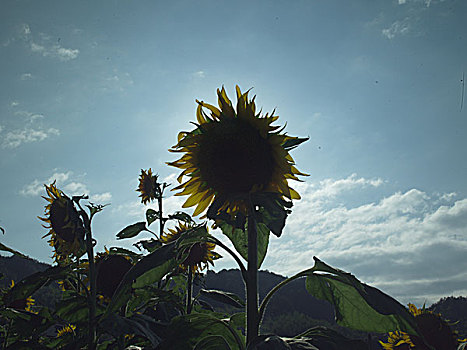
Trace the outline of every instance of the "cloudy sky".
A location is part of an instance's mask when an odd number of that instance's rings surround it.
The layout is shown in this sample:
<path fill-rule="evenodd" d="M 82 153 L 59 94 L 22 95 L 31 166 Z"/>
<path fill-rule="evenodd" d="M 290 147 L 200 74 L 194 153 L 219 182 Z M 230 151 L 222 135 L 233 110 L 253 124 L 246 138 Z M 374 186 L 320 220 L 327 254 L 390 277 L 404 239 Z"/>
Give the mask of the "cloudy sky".
<path fill-rule="evenodd" d="M 166 150 L 175 144 L 178 131 L 192 129 L 197 99 L 216 103 L 216 88 L 223 86 L 232 97 L 237 84 L 257 95 L 257 103 L 265 112 L 275 109 L 288 134 L 311 138 L 292 153 L 300 169 L 312 175 L 296 186 L 304 199 L 296 202 L 282 238 L 271 237 L 270 250 L 262 268 L 288 276 L 312 265 L 314 256 L 392 294 L 402 302 L 430 303 L 442 296 L 467 295 L 467 109 L 462 78 L 467 69 L 467 2 L 462 0 L 252 1 L 82 1 L 47 1 L 7 0 L 0 2 L 0 177 L 0 226 L 6 229 L 2 242 L 41 261 L 50 262 L 51 251 L 42 236 L 47 232 L 36 217 L 44 213 L 43 184 L 56 180 L 59 187 L 69 195 L 87 193 L 95 203 L 112 203 L 94 219 L 94 232 L 100 248 L 116 245 L 115 234 L 124 226 L 143 219 L 144 210 L 135 191 L 140 168 L 151 168 L 167 181 L 175 183 L 176 171 L 164 163 L 176 159 Z M 168 194 L 166 210 L 177 210 L 182 201 Z M 227 258 L 218 263 L 216 269 L 234 267 Z"/>

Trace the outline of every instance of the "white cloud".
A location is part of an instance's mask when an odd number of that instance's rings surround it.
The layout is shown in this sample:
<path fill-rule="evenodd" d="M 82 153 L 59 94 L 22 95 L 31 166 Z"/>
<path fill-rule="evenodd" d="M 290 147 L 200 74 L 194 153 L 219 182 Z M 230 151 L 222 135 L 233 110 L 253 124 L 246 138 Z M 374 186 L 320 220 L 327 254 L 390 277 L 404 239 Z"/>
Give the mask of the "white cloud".
<path fill-rule="evenodd" d="M 272 236 L 267 259 L 263 267 L 289 276 L 313 265 L 312 257 L 317 256 L 325 262 L 354 274 L 363 281 L 382 289 L 402 302 L 431 303 L 443 296 L 467 294 L 465 283 L 467 264 L 464 257 L 467 246 L 467 199 L 456 199 L 452 196 L 439 194 L 431 195 L 416 189 L 395 193 L 386 197 L 353 206 L 344 206 L 342 200 L 350 190 L 356 195 L 379 191 L 382 181 L 358 178 L 354 175 L 346 179 L 329 180 L 322 181 L 318 184 L 300 184 L 297 188 L 303 199 L 296 202 L 287 223 L 283 236 L 278 239 Z M 439 205 L 443 200 L 446 205 Z"/>
<path fill-rule="evenodd" d="M 193 75 L 195 78 L 205 78 L 206 75 L 204 71 L 200 70 L 201 71 L 194 72 Z"/>
<path fill-rule="evenodd" d="M 11 107 L 15 107 L 19 105 L 19 102 L 17 101 L 12 101 L 10 104 Z"/>
<path fill-rule="evenodd" d="M 404 35 L 408 34 L 410 30 L 410 21 L 408 17 L 405 18 L 405 19 L 392 23 L 391 26 L 382 30 L 382 35 L 389 39 L 393 39 L 397 36 Z"/>
<path fill-rule="evenodd" d="M 56 184 L 59 186 L 66 183 L 69 178 L 73 172 L 69 171 L 65 173 L 61 172 L 56 172 L 46 180 L 40 181 L 36 179 L 31 182 L 31 183 L 26 185 L 20 190 L 20 194 L 24 196 L 38 196 L 42 192 L 44 188 L 44 184 L 50 184 L 56 181 Z"/>
<path fill-rule="evenodd" d="M 89 191 L 85 184 L 78 182 L 70 182 L 63 186 L 63 191 L 67 194 L 71 196 L 78 195 L 84 195 L 89 194 Z"/>
<path fill-rule="evenodd" d="M 66 48 L 56 43 L 52 43 L 52 40 L 50 36 L 44 33 L 38 33 L 38 39 L 35 39 L 33 34 L 28 24 L 21 24 L 19 31 L 19 38 L 28 44 L 30 50 L 35 53 L 38 53 L 45 57 L 50 57 L 59 59 L 61 61 L 67 61 L 75 59 L 78 57 L 80 51 L 78 49 Z"/>
<path fill-rule="evenodd" d="M 30 73 L 24 73 L 20 76 L 20 80 L 28 80 L 33 78 L 33 75 Z"/>
<path fill-rule="evenodd" d="M 0 134 L 3 130 L 4 128 L 1 124 L 0 127 Z"/>
<path fill-rule="evenodd" d="M 10 149 L 19 147 L 21 144 L 42 141 L 49 137 L 53 135 L 60 135 L 59 129 L 53 128 L 43 129 L 39 128 L 33 129 L 35 128 L 25 127 L 27 128 L 19 129 L 7 132 L 3 140 L 2 145 L 3 148 L 10 148 Z"/>
<path fill-rule="evenodd" d="M 106 192 L 104 193 L 97 194 L 90 196 L 89 200 L 93 203 L 98 204 L 106 204 L 110 202 L 112 198 L 112 196 L 110 192 Z"/>

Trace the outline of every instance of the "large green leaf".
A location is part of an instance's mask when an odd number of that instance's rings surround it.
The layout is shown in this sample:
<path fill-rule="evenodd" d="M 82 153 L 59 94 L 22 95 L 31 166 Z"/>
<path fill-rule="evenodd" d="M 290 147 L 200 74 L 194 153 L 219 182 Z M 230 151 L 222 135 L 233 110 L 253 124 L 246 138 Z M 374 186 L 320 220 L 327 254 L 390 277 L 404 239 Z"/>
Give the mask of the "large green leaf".
<path fill-rule="evenodd" d="M 130 292 L 133 282 L 136 284 L 136 287 L 141 287 L 148 283 L 154 283 L 160 280 L 163 276 L 169 272 L 172 267 L 176 257 L 175 246 L 175 242 L 163 246 L 146 256 L 136 263 L 125 275 L 117 288 L 107 309 L 106 316 L 123 306 L 130 297 Z M 143 278 L 138 281 L 141 276 Z"/>
<path fill-rule="evenodd" d="M 296 339 L 306 339 L 315 346 L 320 349 L 331 349 L 360 350 L 369 350 L 368 344 L 361 340 L 354 339 L 350 339 L 339 333 L 334 330 L 322 326 L 318 326 L 310 329 L 306 331 L 298 336 L 294 337 Z"/>
<path fill-rule="evenodd" d="M 193 313 L 188 315 L 178 316 L 173 319 L 162 336 L 163 340 L 157 349 L 160 350 L 185 349 L 192 349 L 205 338 L 215 336 L 222 337 L 232 350 L 239 350 L 244 349 L 243 339 L 241 333 L 231 328 L 228 322 L 220 319 L 211 314 L 203 314 Z M 223 349 L 221 346 L 219 349 Z"/>
<path fill-rule="evenodd" d="M 140 222 L 133 224 L 126 227 L 118 233 L 117 234 L 117 239 L 122 239 L 131 238 L 137 236 L 140 232 L 145 231 L 147 231 L 146 224 L 146 222 Z"/>
<path fill-rule="evenodd" d="M 159 219 L 160 219 L 160 212 L 156 211 L 153 209 L 147 209 L 146 214 L 146 218 L 148 226 L 152 224 L 155 221 Z"/>
<path fill-rule="evenodd" d="M 413 334 L 417 334 L 415 321 L 413 317 L 404 306 L 399 303 L 394 299 L 375 288 L 362 283 L 352 275 L 343 271 L 333 268 L 314 257 L 315 261 L 315 266 L 306 273 L 306 287 L 309 293 L 320 299 L 329 301 L 334 306 L 336 319 L 337 323 L 342 326 L 363 331 L 370 332 L 385 333 L 391 331 L 398 330 Z"/>
<path fill-rule="evenodd" d="M 248 260 L 248 234 L 247 229 L 243 230 L 230 225 L 227 222 L 223 221 L 218 224 L 224 234 L 230 239 L 236 250 L 245 260 Z M 261 223 L 257 223 L 257 235 L 258 257 L 258 268 L 260 267 L 266 255 L 268 246 L 270 230 L 265 225 Z M 248 227 L 248 222 L 246 222 L 245 227 Z"/>

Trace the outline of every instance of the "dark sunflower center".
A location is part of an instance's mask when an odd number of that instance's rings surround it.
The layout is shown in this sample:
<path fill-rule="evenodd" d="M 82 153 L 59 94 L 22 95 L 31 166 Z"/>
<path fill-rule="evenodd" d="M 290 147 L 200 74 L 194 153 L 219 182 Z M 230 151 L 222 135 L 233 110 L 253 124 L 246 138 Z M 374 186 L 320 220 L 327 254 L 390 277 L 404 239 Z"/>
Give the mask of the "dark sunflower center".
<path fill-rule="evenodd" d="M 189 255 L 187 257 L 183 262 L 183 265 L 188 266 L 194 266 L 199 264 L 203 261 L 207 254 L 208 249 L 205 243 L 195 243 L 190 249 Z"/>
<path fill-rule="evenodd" d="M 254 185 L 267 185 L 271 180 L 274 168 L 274 157 L 269 142 L 260 135 L 259 131 L 248 123 L 236 118 L 232 118 L 216 123 L 206 125 L 199 147 L 199 166 L 202 178 L 211 188 L 220 193 L 230 194 L 235 193 L 248 193 Z"/>
<path fill-rule="evenodd" d="M 448 324 L 442 321 L 440 317 L 434 314 L 429 313 L 426 313 L 416 316 L 416 322 L 422 334 L 430 345 L 437 349 L 456 349 L 456 342 L 455 337 L 452 332 Z"/>
<path fill-rule="evenodd" d="M 76 210 L 73 206 L 73 204 L 70 199 L 62 197 L 53 201 L 50 208 L 50 220 L 52 228 L 58 236 L 62 239 L 68 242 L 73 242 L 76 236 L 77 235 L 81 235 L 83 232 L 82 223 Z"/>

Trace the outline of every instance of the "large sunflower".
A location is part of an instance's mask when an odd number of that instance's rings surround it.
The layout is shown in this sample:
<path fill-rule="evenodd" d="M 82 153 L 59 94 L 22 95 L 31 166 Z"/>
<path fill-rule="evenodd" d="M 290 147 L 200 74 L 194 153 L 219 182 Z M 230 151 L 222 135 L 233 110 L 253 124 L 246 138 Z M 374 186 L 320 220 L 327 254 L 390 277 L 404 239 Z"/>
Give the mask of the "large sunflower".
<path fill-rule="evenodd" d="M 386 343 L 379 341 L 385 350 L 399 350 L 406 349 L 429 350 L 429 346 L 426 346 L 425 342 L 434 349 L 439 350 L 456 350 L 458 343 L 455 334 L 450 328 L 447 322 L 440 317 L 442 316 L 424 308 L 419 309 L 414 304 L 408 304 L 409 312 L 414 316 L 419 332 L 423 337 L 423 339 L 417 336 L 398 331 L 389 333 L 388 342 Z"/>
<path fill-rule="evenodd" d="M 44 184 L 48 197 L 42 197 L 50 203 L 45 206 L 45 213 L 46 217 L 38 217 L 50 225 L 42 225 L 51 230 L 43 237 L 51 236 L 48 242 L 55 250 L 53 258 L 58 262 L 64 261 L 71 256 L 80 256 L 85 253 L 84 240 L 84 225 L 71 199 L 56 187 L 54 182 L 48 186 Z"/>
<path fill-rule="evenodd" d="M 193 273 L 200 272 L 206 268 L 209 264 L 213 265 L 213 261 L 221 257 L 219 254 L 213 251 L 216 245 L 210 242 L 198 242 L 184 248 L 181 254 L 187 255 L 183 262 L 180 264 L 180 268 L 186 271 L 186 270 L 191 269 Z M 169 243 L 175 241 L 179 238 L 186 232 L 194 228 L 194 224 L 179 222 L 177 226 L 173 229 L 168 229 L 168 232 L 163 233 L 160 238 L 163 243 Z"/>
<path fill-rule="evenodd" d="M 183 170 L 178 179 L 180 185 L 173 190 L 183 190 L 175 195 L 189 195 L 183 207 L 196 206 L 194 216 L 203 213 L 213 201 L 221 201 L 218 210 L 233 214 L 239 211 L 246 214 L 245 194 L 260 192 L 277 193 L 281 198 L 300 199 L 299 194 L 288 185 L 288 179 L 299 180 L 297 175 L 306 175 L 297 170 L 293 159 L 288 151 L 306 140 L 282 134 L 280 127 L 271 125 L 279 118 L 274 113 L 263 115 L 257 113 L 254 99 L 248 100 L 248 91 L 243 94 L 237 85 L 237 103 L 235 111 L 224 89 L 217 90 L 219 108 L 197 100 L 197 128 L 190 132 L 181 132 L 178 136 L 178 143 L 169 151 L 184 153 L 181 158 L 168 164 Z M 202 108 L 206 108 L 211 112 L 209 117 Z M 189 178 L 186 182 L 182 182 L 185 175 Z"/>

